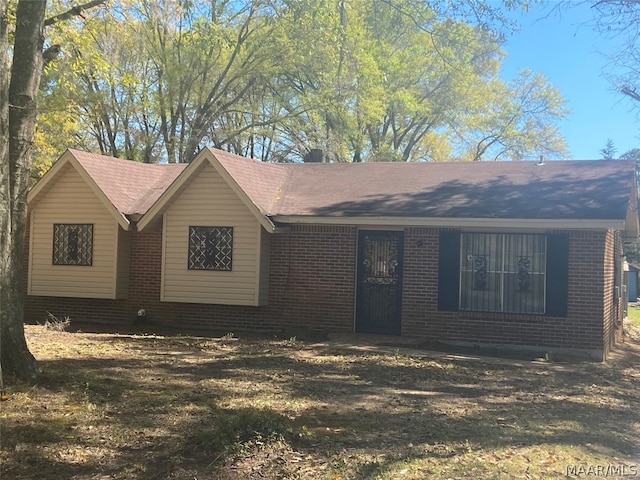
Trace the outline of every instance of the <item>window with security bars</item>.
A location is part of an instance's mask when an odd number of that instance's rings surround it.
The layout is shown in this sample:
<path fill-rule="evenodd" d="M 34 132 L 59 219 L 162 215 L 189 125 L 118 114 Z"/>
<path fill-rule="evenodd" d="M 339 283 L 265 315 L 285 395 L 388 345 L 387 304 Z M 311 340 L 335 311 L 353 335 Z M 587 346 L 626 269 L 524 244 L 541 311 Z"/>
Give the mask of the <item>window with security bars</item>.
<path fill-rule="evenodd" d="M 193 270 L 203 270 L 232 271 L 233 227 L 189 226 L 189 246 L 188 269 Z"/>
<path fill-rule="evenodd" d="M 545 235 L 506 234 L 488 234 L 462 233 L 461 238 L 460 275 L 460 310 L 540 314 L 545 312 L 546 241 Z"/>
<path fill-rule="evenodd" d="M 93 236 L 93 224 L 54 224 L 53 229 L 53 252 L 52 261 L 53 265 L 67 265 L 88 266 L 92 266 Z"/>

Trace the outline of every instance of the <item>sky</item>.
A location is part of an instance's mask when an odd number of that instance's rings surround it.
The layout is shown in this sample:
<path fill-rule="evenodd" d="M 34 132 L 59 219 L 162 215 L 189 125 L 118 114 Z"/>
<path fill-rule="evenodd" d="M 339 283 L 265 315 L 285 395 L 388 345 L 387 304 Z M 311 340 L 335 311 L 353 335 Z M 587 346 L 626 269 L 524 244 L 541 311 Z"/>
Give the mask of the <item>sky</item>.
<path fill-rule="evenodd" d="M 507 55 L 500 74 L 506 80 L 513 78 L 518 70 L 526 68 L 543 73 L 552 85 L 559 89 L 567 101 L 567 105 L 571 112 L 559 124 L 560 131 L 567 141 L 570 157 L 574 159 L 596 159 L 602 157 L 600 150 L 604 148 L 608 139 L 612 140 L 618 155 L 640 146 L 640 119 L 632 109 L 633 102 L 614 90 L 611 84 L 602 74 L 608 63 L 606 52 L 615 52 L 615 43 L 605 39 L 594 31 L 588 24 L 593 21 L 593 13 L 588 5 L 580 5 L 547 14 L 550 6 L 545 7 L 535 6 L 525 14 L 517 13 L 512 16 L 520 26 L 520 30 L 508 38 L 503 48 Z"/>

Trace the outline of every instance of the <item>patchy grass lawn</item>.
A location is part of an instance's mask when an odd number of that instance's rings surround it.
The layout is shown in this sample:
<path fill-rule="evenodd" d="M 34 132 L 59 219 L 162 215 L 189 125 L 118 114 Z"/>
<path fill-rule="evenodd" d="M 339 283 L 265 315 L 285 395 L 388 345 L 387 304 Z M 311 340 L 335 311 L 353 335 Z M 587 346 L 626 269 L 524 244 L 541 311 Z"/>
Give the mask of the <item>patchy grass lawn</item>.
<path fill-rule="evenodd" d="M 609 468 L 607 478 L 628 478 L 640 470 L 640 348 L 633 341 L 623 346 L 609 363 L 562 363 L 470 357 L 391 347 L 350 348 L 345 344 L 273 340 L 69 333 L 28 326 L 28 341 L 43 370 L 38 386 L 8 385 L 9 400 L 0 404 L 0 478 L 5 479 L 400 479 L 442 478 L 447 479 L 523 479 L 586 478 L 588 473 Z"/>
<path fill-rule="evenodd" d="M 628 311 L 628 317 L 634 327 L 635 326 L 636 328 L 640 328 L 640 304 L 636 303 L 632 304 L 629 304 Z"/>

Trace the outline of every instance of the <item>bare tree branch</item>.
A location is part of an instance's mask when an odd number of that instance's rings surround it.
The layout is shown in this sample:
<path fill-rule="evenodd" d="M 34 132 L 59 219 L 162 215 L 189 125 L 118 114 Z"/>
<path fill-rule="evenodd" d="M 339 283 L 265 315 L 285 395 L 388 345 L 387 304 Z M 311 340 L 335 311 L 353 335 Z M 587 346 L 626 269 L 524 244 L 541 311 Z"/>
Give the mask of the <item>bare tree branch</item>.
<path fill-rule="evenodd" d="M 623 85 L 620 89 L 621 93 L 628 96 L 634 100 L 640 102 L 640 94 L 636 92 L 633 88 L 626 85 Z"/>
<path fill-rule="evenodd" d="M 59 22 L 64 21 L 76 16 L 82 16 L 83 12 L 87 10 L 106 3 L 106 0 L 93 0 L 81 5 L 76 5 L 67 11 L 49 18 L 44 21 L 44 26 L 47 27 Z"/>

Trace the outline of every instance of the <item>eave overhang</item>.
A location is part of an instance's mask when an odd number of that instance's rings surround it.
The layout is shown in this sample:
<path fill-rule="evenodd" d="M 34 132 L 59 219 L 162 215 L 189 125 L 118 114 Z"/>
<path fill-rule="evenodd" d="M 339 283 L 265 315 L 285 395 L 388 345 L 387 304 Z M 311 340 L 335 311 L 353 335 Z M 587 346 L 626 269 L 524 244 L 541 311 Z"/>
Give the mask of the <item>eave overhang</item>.
<path fill-rule="evenodd" d="M 474 228 L 521 229 L 554 230 L 578 229 L 583 230 L 605 230 L 610 229 L 625 230 L 625 220 L 599 219 L 531 219 L 509 218 L 489 218 L 423 217 L 371 216 L 324 216 L 302 215 L 275 215 L 270 217 L 275 224 L 282 226 L 300 224 L 373 226 L 387 227 L 396 226 L 436 227 L 441 228 Z"/>

